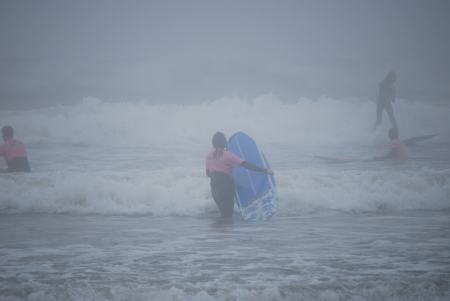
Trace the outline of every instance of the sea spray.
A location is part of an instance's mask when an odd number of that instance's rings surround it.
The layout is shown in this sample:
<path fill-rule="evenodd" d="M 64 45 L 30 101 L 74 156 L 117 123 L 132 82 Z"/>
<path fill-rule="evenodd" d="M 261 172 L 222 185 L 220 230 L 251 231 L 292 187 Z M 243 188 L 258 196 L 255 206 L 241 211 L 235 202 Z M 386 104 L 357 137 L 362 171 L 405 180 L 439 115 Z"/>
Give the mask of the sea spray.
<path fill-rule="evenodd" d="M 171 104 L 150 105 L 144 102 L 136 103 L 107 103 L 91 97 L 83 99 L 77 106 L 55 106 L 41 109 L 11 112 L 7 111 L 0 111 L 0 118 L 4 124 L 10 124 L 15 128 L 17 137 L 29 144 L 103 145 L 114 146 L 126 146 L 189 145 L 208 144 L 214 132 L 220 130 L 228 136 L 238 131 L 246 132 L 257 140 L 261 145 L 273 143 L 288 145 L 302 144 L 307 145 L 362 144 L 367 145 L 386 139 L 388 130 L 390 126 L 388 118 L 384 118 L 382 125 L 376 132 L 371 132 L 375 121 L 375 102 L 365 99 L 352 99 L 342 100 L 323 97 L 316 100 L 301 98 L 296 103 L 286 104 L 273 95 L 264 95 L 251 100 L 236 98 L 224 98 L 199 105 L 190 106 Z M 415 102 L 398 99 L 394 105 L 394 112 L 399 125 L 400 137 L 404 139 L 414 136 L 438 134 L 432 141 L 450 143 L 450 104 L 438 103 Z"/>

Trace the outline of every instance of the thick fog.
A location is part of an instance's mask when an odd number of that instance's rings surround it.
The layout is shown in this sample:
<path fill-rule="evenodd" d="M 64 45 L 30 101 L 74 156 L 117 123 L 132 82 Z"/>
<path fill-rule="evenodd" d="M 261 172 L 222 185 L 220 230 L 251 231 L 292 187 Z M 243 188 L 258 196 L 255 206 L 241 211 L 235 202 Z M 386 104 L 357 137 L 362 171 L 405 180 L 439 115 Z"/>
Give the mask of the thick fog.
<path fill-rule="evenodd" d="M 450 95 L 450 1 L 383 1 L 317 1 L 195 1 L 51 1 L 47 0 L 31 1 L 0 0 L 0 110 L 36 108 L 59 104 L 73 104 L 88 96 L 96 97 L 106 102 L 129 101 L 145 101 L 149 103 L 178 103 L 189 104 L 215 100 L 224 96 L 235 96 L 252 99 L 257 96 L 270 93 L 277 95 L 282 101 L 291 102 L 303 97 L 376 97 L 378 84 L 391 69 L 398 73 L 397 96 L 406 99 L 433 97 L 448 100 Z"/>

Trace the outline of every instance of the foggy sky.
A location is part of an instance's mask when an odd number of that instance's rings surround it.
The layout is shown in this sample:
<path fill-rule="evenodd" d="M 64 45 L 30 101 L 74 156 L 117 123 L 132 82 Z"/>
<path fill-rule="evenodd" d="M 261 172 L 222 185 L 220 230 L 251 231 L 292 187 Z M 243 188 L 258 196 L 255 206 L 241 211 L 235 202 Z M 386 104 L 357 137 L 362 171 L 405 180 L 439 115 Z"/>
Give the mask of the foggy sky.
<path fill-rule="evenodd" d="M 0 0 L 0 110 L 47 107 L 58 103 L 73 104 L 88 96 L 96 97 L 104 101 L 147 101 L 151 103 L 198 103 L 228 96 L 251 98 L 271 92 L 287 103 L 303 97 L 376 97 L 378 84 L 390 70 L 398 71 L 397 96 L 404 99 L 430 96 L 450 99 L 450 1 L 385 0 L 297 1 L 209 1 L 99 1 Z"/>

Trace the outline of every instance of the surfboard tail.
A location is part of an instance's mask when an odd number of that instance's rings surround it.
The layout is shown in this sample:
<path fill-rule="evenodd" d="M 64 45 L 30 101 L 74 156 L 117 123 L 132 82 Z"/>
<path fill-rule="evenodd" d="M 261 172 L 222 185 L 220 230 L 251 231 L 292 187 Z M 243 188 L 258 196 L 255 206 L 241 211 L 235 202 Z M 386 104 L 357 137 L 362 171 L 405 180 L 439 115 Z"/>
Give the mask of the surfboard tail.
<path fill-rule="evenodd" d="M 404 144 L 406 145 L 410 145 L 417 142 L 429 139 L 437 135 L 435 134 L 431 135 L 428 135 L 413 137 L 403 140 Z"/>
<path fill-rule="evenodd" d="M 240 207 L 241 213 L 245 220 L 258 221 L 263 221 L 268 219 L 274 215 L 277 209 L 278 201 L 277 187 L 276 186 L 272 188 L 264 191 L 250 201 L 246 203 L 243 207 Z"/>

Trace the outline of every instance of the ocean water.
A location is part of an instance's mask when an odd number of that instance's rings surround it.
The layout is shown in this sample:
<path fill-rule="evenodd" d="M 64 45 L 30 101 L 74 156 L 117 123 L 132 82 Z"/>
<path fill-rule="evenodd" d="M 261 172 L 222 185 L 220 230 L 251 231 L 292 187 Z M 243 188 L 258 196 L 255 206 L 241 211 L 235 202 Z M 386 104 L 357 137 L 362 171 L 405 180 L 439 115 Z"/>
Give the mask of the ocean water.
<path fill-rule="evenodd" d="M 85 98 L 76 106 L 56 106 L 36 110 L 0 111 L 0 122 L 14 126 L 16 137 L 26 143 L 32 172 L 27 174 L 0 174 L 0 300 L 450 300 L 450 105 L 444 102 L 397 100 L 393 106 L 402 139 L 436 133 L 434 138 L 408 146 L 409 163 L 401 165 L 389 161 L 330 164 L 314 157 L 319 155 L 364 159 L 387 154 L 389 121 L 386 115 L 381 126 L 374 132 L 375 102 L 365 99 L 300 99 L 295 103 L 285 104 L 272 94 L 253 99 L 225 98 L 198 105 L 153 105 L 145 103 L 109 103 L 93 98 Z M 209 181 L 205 174 L 204 157 L 211 147 L 211 137 L 218 130 L 228 137 L 237 131 L 244 131 L 256 140 L 274 169 L 279 193 L 279 206 L 276 216 L 265 222 L 245 222 L 237 210 L 231 222 L 221 221 L 209 189 Z"/>

